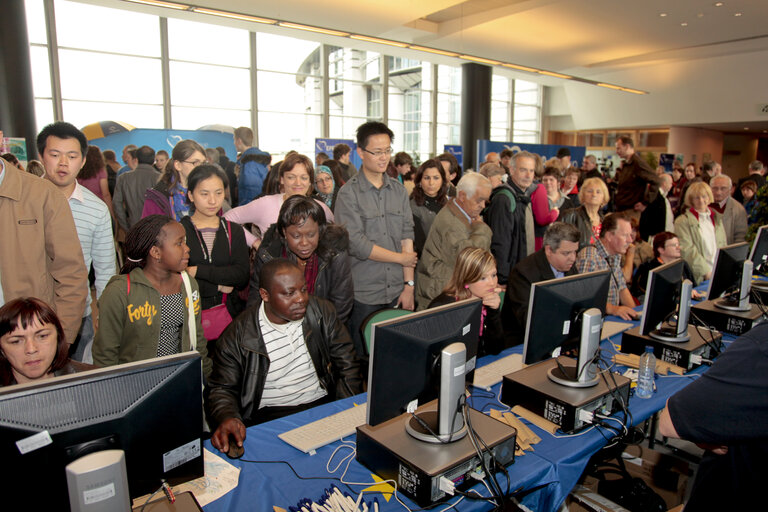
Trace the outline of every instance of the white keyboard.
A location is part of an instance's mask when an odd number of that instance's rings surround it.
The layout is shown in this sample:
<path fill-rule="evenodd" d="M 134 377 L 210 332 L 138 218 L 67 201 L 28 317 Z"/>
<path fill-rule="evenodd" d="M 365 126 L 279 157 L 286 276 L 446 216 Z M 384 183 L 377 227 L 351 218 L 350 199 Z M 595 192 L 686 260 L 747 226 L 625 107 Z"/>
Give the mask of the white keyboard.
<path fill-rule="evenodd" d="M 522 367 L 522 354 L 511 354 L 475 370 L 473 385 L 479 388 L 490 390 L 492 386 L 502 381 L 503 376 L 521 369 Z"/>
<path fill-rule="evenodd" d="M 626 322 L 604 321 L 603 324 L 601 334 L 601 340 L 607 339 L 628 329 L 633 327 L 635 324 Z"/>
<path fill-rule="evenodd" d="M 304 452 L 313 455 L 316 449 L 355 433 L 357 427 L 366 423 L 367 402 L 296 428 L 278 435 L 278 437 L 287 443 Z"/>

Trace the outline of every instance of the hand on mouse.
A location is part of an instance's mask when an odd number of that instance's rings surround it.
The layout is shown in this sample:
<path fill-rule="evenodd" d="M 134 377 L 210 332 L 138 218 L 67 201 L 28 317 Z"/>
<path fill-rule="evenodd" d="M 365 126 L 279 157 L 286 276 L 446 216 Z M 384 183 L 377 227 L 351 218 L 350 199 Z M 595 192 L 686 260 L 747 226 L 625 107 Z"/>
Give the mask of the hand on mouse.
<path fill-rule="evenodd" d="M 211 441 L 212 445 L 220 451 L 224 453 L 228 452 L 230 448 L 230 435 L 240 448 L 246 437 L 246 428 L 242 421 L 236 418 L 229 418 L 220 424 L 212 436 Z"/>

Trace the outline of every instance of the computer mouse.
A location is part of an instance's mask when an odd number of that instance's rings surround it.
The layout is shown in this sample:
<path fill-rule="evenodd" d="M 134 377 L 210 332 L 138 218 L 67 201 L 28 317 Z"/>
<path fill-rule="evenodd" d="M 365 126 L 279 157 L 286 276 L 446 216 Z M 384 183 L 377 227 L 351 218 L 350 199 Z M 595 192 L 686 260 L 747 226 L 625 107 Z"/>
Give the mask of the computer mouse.
<path fill-rule="evenodd" d="M 238 459 L 242 457 L 244 453 L 244 447 L 238 445 L 236 440 L 232 437 L 230 437 L 229 442 L 229 449 L 226 454 L 228 458 L 233 459 Z"/>

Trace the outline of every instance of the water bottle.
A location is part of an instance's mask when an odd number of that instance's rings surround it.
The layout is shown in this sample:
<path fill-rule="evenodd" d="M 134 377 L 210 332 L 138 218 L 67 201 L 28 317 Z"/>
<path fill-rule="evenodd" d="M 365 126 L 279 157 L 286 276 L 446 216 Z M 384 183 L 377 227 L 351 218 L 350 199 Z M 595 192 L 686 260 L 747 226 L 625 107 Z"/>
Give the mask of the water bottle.
<path fill-rule="evenodd" d="M 646 399 L 652 397 L 654 390 L 654 376 L 656 361 L 656 359 L 653 352 L 654 350 L 652 346 L 645 346 L 645 352 L 640 358 L 637 385 L 635 392 L 635 397 Z"/>

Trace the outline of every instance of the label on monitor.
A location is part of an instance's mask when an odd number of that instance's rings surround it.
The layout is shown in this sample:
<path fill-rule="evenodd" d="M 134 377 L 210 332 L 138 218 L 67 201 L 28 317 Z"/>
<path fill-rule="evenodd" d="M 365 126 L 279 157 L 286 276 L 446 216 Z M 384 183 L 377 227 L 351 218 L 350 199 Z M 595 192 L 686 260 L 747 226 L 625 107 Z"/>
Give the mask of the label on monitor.
<path fill-rule="evenodd" d="M 166 473 L 179 466 L 185 463 L 195 459 L 201 456 L 200 439 L 196 439 L 181 446 L 163 454 L 163 469 Z"/>
<path fill-rule="evenodd" d="M 471 326 L 469 323 L 462 328 L 462 336 L 464 336 L 468 334 L 471 328 Z"/>
<path fill-rule="evenodd" d="M 52 440 L 47 430 L 43 431 L 23 439 L 16 441 L 17 448 L 22 455 L 31 452 L 48 445 L 52 444 Z"/>
<path fill-rule="evenodd" d="M 570 321 L 568 320 L 563 323 L 563 327 L 562 334 L 565 335 L 569 334 L 570 330 Z"/>
<path fill-rule="evenodd" d="M 474 356 L 467 361 L 466 360 L 465 367 L 465 372 L 468 373 L 474 370 L 476 366 L 476 356 Z"/>
<path fill-rule="evenodd" d="M 83 502 L 85 505 L 89 505 L 110 499 L 116 495 L 116 492 L 114 483 L 110 483 L 96 488 L 83 491 Z"/>

